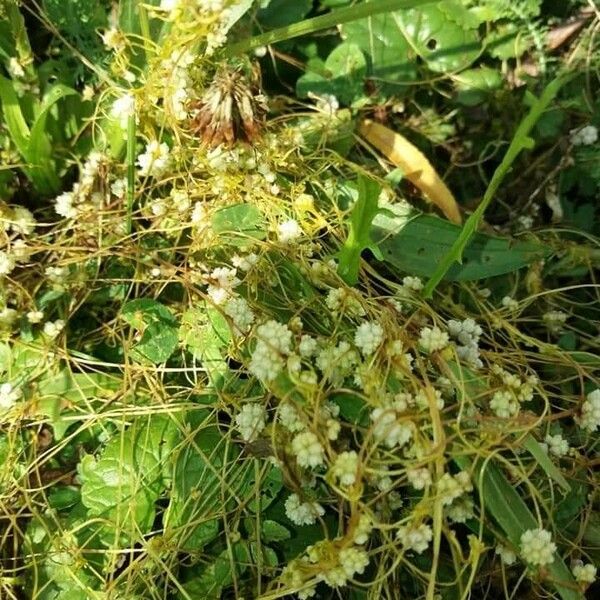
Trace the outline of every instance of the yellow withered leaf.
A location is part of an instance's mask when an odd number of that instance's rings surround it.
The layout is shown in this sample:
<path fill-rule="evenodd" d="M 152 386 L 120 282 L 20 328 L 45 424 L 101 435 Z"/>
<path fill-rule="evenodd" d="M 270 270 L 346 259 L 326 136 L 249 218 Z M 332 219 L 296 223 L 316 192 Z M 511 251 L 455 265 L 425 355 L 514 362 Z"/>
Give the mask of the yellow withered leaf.
<path fill-rule="evenodd" d="M 373 146 L 378 150 L 392 163 L 403 171 L 404 176 L 424 194 L 427 199 L 438 207 L 450 221 L 460 224 L 462 220 L 458 205 L 451 192 L 423 153 L 403 136 L 384 126 L 371 120 L 364 120 L 359 126 L 359 133 Z"/>

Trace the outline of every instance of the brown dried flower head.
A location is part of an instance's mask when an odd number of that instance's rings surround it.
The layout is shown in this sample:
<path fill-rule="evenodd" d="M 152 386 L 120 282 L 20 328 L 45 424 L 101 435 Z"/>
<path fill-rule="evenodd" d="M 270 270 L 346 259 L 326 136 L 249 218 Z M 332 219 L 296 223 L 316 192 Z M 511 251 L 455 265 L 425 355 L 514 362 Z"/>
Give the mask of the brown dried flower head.
<path fill-rule="evenodd" d="M 227 65 L 218 70 L 212 82 L 198 103 L 192 123 L 193 130 L 198 133 L 206 144 L 212 147 L 222 144 L 231 145 L 238 141 L 253 142 L 259 135 L 268 109 L 265 96 L 260 91 L 259 78 L 256 70 L 250 77 L 245 74 L 243 67 L 234 67 Z"/>

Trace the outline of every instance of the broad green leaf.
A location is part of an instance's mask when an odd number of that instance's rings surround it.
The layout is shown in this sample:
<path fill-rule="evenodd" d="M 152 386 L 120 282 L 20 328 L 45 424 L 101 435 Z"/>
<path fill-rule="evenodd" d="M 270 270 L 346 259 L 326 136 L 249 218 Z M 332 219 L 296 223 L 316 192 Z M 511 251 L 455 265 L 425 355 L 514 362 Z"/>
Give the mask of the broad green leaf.
<path fill-rule="evenodd" d="M 345 42 L 336 47 L 327 58 L 322 70 L 318 72 L 308 70 L 306 74 L 299 78 L 296 85 L 297 94 L 301 97 L 306 97 L 311 93 L 322 96 L 329 94 L 334 96 L 346 104 L 351 104 L 355 99 L 363 94 L 364 79 L 366 74 L 366 60 L 359 47 L 355 43 Z"/>
<path fill-rule="evenodd" d="M 540 525 L 523 500 L 516 489 L 508 482 L 496 464 L 492 462 L 483 463 L 478 460 L 474 465 L 467 457 L 457 457 L 453 459 L 461 469 L 473 472 L 473 480 L 480 493 L 484 510 L 496 520 L 514 547 L 519 548 L 521 535 L 528 530 L 538 528 Z M 583 600 L 583 595 L 577 590 L 577 586 L 571 572 L 561 557 L 557 554 L 553 563 L 549 564 L 545 568 L 549 574 L 549 579 L 563 600 Z"/>
<path fill-rule="evenodd" d="M 480 45 L 478 31 L 472 19 L 458 0 L 447 0 L 436 4 L 431 4 L 419 8 L 393 13 L 398 27 L 418 56 L 424 60 L 430 70 L 443 73 L 458 71 L 467 67 L 477 58 L 480 52 Z"/>
<path fill-rule="evenodd" d="M 155 516 L 155 503 L 167 485 L 167 476 L 170 470 L 171 455 L 180 435 L 178 426 L 171 417 L 159 415 L 137 418 L 126 430 L 112 438 L 98 457 L 86 454 L 79 464 L 79 475 L 82 482 L 81 490 L 82 502 L 87 508 L 90 516 L 100 517 L 102 521 L 102 538 L 107 545 L 132 543 L 141 540 L 151 529 Z"/>
<path fill-rule="evenodd" d="M 386 91 L 392 93 L 398 90 L 398 85 L 410 83 L 416 78 L 416 69 L 415 54 L 398 28 L 394 13 L 383 13 L 378 15 L 344 24 L 341 29 L 343 37 L 357 46 L 364 52 L 368 59 L 368 66 L 367 75 Z"/>
<path fill-rule="evenodd" d="M 422 215 L 406 222 L 397 233 L 390 233 L 393 229 L 393 219 L 382 227 L 374 227 L 372 235 L 383 255 L 383 259 L 403 271 L 424 277 L 431 276 L 440 262 L 447 254 L 461 234 L 461 227 L 434 216 Z M 515 271 L 547 256 L 550 251 L 547 247 L 534 242 L 517 241 L 476 233 L 464 250 L 462 264 L 454 264 L 445 275 L 446 280 L 477 280 Z"/>
<path fill-rule="evenodd" d="M 225 516 L 227 505 L 237 504 L 238 494 L 247 480 L 249 464 L 239 460 L 237 450 L 228 441 L 207 411 L 194 414 L 195 434 L 178 452 L 175 461 L 169 507 L 165 516 L 165 535 L 174 537 L 182 550 L 193 551 L 200 550 L 217 536 L 219 531 L 219 524 Z"/>
<path fill-rule="evenodd" d="M 372 223 L 379 210 L 378 201 L 381 186 L 373 180 L 360 175 L 358 179 L 358 198 L 352 208 L 347 238 L 338 255 L 338 273 L 347 284 L 354 285 L 358 282 L 361 254 L 366 249 L 371 250 L 376 257 L 380 258 L 381 254 L 371 235 Z"/>
<path fill-rule="evenodd" d="M 98 373 L 72 373 L 65 369 L 57 374 L 42 378 L 37 383 L 37 404 L 36 411 L 40 414 L 48 416 L 54 432 L 54 437 L 58 440 L 62 439 L 68 427 L 74 423 L 81 412 L 87 412 L 92 404 L 103 398 L 109 398 L 122 384 L 120 377 Z"/>
<path fill-rule="evenodd" d="M 152 299 L 143 298 L 128 302 L 123 307 L 121 314 L 122 318 L 134 328 L 143 333 L 141 339 L 131 350 L 131 357 L 141 362 L 149 361 L 155 364 L 166 362 L 175 350 L 179 341 L 177 321 L 168 308 L 162 304 Z"/>
<path fill-rule="evenodd" d="M 264 218 L 259 209 L 250 204 L 239 204 L 224 208 L 215 212 L 212 218 L 212 229 L 218 234 L 221 241 L 225 243 L 240 246 L 244 246 L 256 239 L 264 239 L 266 232 Z"/>
<path fill-rule="evenodd" d="M 499 88 L 503 84 L 501 72 L 497 69 L 494 69 L 490 67 L 483 66 L 466 70 L 455 76 L 454 81 L 457 92 L 457 101 L 462 104 L 468 106 L 473 106 L 482 102 L 488 97 L 489 93 Z"/>
<path fill-rule="evenodd" d="M 289 530 L 278 522 L 271 520 L 264 520 L 261 524 L 261 539 L 265 542 L 275 542 L 289 539 L 291 535 Z"/>

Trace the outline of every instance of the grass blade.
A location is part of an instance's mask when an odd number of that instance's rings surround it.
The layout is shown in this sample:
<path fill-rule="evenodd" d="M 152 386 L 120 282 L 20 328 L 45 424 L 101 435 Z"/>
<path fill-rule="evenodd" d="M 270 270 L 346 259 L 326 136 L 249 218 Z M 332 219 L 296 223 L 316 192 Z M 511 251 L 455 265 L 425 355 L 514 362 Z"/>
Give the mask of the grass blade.
<path fill-rule="evenodd" d="M 127 213 L 126 230 L 127 234 L 131 234 L 132 224 L 132 214 L 135 189 L 135 170 L 136 148 L 136 116 L 134 114 L 129 116 L 127 124 L 127 205 Z"/>
<path fill-rule="evenodd" d="M 231 56 L 252 50 L 259 47 L 309 34 L 338 25 L 382 13 L 396 10 L 416 8 L 432 3 L 436 0 L 378 0 L 374 2 L 368 2 L 344 8 L 322 15 L 308 19 L 255 36 L 228 46 L 225 51 L 225 55 Z"/>
<path fill-rule="evenodd" d="M 553 463 L 538 441 L 533 436 L 529 435 L 523 440 L 523 445 L 537 461 L 546 474 L 558 484 L 567 493 L 571 491 L 571 487 L 558 468 Z"/>
<path fill-rule="evenodd" d="M 26 156 L 30 134 L 29 129 L 22 112 L 12 81 L 0 75 L 0 99 L 4 116 L 4 120 L 10 135 L 17 149 L 22 156 Z"/>
<path fill-rule="evenodd" d="M 477 229 L 489 204 L 494 197 L 502 181 L 509 171 L 511 166 L 523 149 L 532 149 L 533 141 L 528 135 L 538 120 L 562 87 L 573 75 L 556 77 L 544 90 L 539 98 L 535 100 L 529 111 L 519 125 L 501 163 L 496 170 L 487 188 L 482 201 L 466 222 L 459 236 L 448 253 L 444 257 L 431 277 L 424 287 L 423 294 L 425 298 L 430 298 L 433 292 L 454 262 L 461 262 L 465 248 Z"/>

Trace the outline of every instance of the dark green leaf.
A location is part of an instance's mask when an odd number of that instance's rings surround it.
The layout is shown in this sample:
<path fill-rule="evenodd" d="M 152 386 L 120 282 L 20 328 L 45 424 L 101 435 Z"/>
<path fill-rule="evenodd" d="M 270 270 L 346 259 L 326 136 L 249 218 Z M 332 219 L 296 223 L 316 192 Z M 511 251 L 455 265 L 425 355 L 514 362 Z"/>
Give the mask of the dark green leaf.
<path fill-rule="evenodd" d="M 214 213 L 212 220 L 212 228 L 219 236 L 222 242 L 234 245 L 243 246 L 256 239 L 263 239 L 266 235 L 264 218 L 259 209 L 252 205 L 248 204 L 239 204 L 223 208 Z"/>

